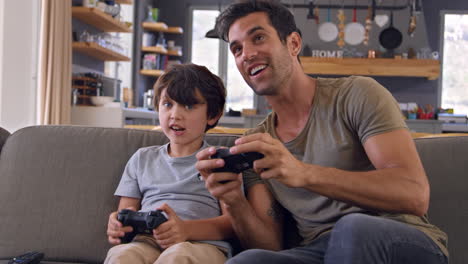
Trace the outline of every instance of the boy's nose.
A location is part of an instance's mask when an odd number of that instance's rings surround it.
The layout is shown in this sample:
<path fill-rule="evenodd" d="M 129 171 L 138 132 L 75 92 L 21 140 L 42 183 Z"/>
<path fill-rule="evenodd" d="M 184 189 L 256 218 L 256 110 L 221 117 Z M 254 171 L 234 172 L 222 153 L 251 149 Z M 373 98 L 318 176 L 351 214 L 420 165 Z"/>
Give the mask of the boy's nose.
<path fill-rule="evenodd" d="M 173 107 L 171 113 L 170 112 L 170 117 L 173 119 L 180 119 L 182 117 L 182 113 L 184 109 L 183 107 L 177 105 Z"/>

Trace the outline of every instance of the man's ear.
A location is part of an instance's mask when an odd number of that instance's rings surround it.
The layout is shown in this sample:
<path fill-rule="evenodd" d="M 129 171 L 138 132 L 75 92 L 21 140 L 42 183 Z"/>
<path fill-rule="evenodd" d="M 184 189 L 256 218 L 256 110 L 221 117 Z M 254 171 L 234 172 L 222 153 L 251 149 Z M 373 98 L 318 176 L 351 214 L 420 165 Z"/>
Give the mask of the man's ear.
<path fill-rule="evenodd" d="M 292 56 L 295 57 L 301 52 L 302 46 L 302 39 L 298 32 L 292 32 L 287 38 L 288 47 Z"/>

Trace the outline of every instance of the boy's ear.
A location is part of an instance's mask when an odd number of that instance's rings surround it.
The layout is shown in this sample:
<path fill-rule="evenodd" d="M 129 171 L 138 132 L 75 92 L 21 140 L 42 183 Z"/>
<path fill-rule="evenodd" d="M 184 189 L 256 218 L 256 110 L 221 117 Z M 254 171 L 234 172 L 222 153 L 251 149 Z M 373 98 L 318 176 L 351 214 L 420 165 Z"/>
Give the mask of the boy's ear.
<path fill-rule="evenodd" d="M 218 115 L 210 119 L 208 119 L 208 125 L 212 126 L 220 119 L 223 114 L 222 110 Z"/>

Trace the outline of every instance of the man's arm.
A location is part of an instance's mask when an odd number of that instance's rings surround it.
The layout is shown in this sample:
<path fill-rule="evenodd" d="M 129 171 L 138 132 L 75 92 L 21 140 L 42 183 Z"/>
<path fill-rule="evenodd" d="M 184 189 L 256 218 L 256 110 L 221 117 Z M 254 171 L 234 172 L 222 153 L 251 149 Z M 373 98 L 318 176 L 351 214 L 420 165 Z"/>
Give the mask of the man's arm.
<path fill-rule="evenodd" d="M 213 169 L 224 166 L 224 161 L 221 159 L 208 159 L 217 151 L 213 148 L 208 148 L 201 151 L 197 155 L 198 161 L 196 166 L 205 180 L 205 184 L 207 188 L 214 197 L 218 198 L 229 216 L 233 228 L 243 247 L 248 248 L 260 248 L 274 250 L 278 250 L 282 248 L 282 217 L 281 212 L 276 205 L 276 201 L 271 194 L 265 184 L 255 184 L 247 190 L 247 199 L 241 190 L 242 178 L 241 174 L 236 175 L 231 173 L 211 173 Z M 224 180 L 231 180 L 225 184 L 219 182 Z"/>
<path fill-rule="evenodd" d="M 429 200 L 429 184 L 410 133 L 405 128 L 370 137 L 364 144 L 364 148 L 369 158 L 376 170 L 364 172 L 354 172 L 304 163 L 294 158 L 279 140 L 273 139 L 269 134 L 254 134 L 238 139 L 235 147 L 231 148 L 231 153 L 235 154 L 243 152 L 256 151 L 263 153 L 265 158 L 254 162 L 254 167 L 263 179 L 274 178 L 291 187 L 302 187 L 331 198 L 378 211 L 405 213 L 421 216 L 427 212 Z"/>
<path fill-rule="evenodd" d="M 247 200 L 243 199 L 237 203 L 227 206 L 227 210 L 231 218 L 233 227 L 241 243 L 244 248 L 258 248 L 274 250 L 280 250 L 283 248 L 282 241 L 283 212 L 279 205 L 273 197 L 265 184 L 256 184 L 248 189 L 247 196 Z"/>

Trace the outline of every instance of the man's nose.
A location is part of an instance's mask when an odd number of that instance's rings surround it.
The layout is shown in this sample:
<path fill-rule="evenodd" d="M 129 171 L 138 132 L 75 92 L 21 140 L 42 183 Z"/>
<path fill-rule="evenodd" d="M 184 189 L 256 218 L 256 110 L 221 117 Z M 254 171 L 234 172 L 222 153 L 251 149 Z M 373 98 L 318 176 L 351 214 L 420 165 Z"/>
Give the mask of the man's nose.
<path fill-rule="evenodd" d="M 257 54 L 257 50 L 253 46 L 249 44 L 245 44 L 242 50 L 243 61 L 248 62 L 255 58 Z"/>

